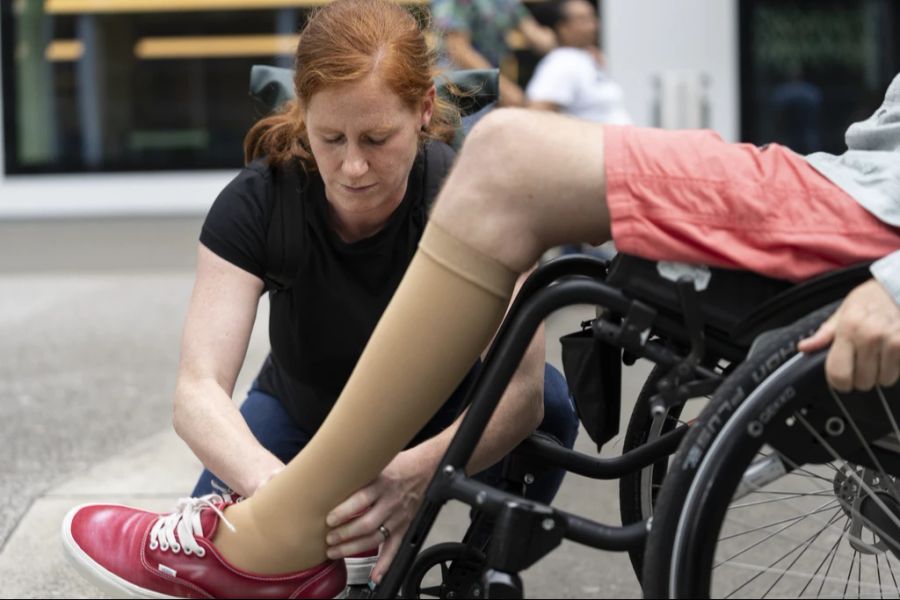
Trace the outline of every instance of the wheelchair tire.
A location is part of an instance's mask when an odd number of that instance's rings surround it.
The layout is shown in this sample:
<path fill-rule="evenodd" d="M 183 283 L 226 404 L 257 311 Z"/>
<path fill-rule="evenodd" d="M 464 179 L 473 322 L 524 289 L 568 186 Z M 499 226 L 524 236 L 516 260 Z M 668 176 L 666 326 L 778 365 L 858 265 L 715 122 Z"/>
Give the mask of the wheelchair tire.
<path fill-rule="evenodd" d="M 900 573 L 900 490 L 896 487 L 900 468 L 900 429 L 897 425 L 900 387 L 842 394 L 828 389 L 824 382 L 825 351 L 813 356 L 798 356 L 773 375 L 748 398 L 729 421 L 699 469 L 686 501 L 673 545 L 670 588 L 676 597 L 782 597 L 832 596 L 881 597 L 898 593 L 897 578 Z"/>
<path fill-rule="evenodd" d="M 650 414 L 650 400 L 657 392 L 657 383 L 665 375 L 665 369 L 657 365 L 653 369 L 641 388 L 630 417 L 623 443 L 623 454 L 654 440 L 678 427 L 682 407 L 673 407 L 666 416 L 654 417 Z M 664 460 L 644 469 L 628 474 L 619 480 L 620 517 L 623 525 L 639 522 L 652 517 L 655 503 L 668 467 L 668 460 Z M 644 557 L 644 548 L 629 551 L 629 557 L 638 580 L 641 580 Z"/>
<path fill-rule="evenodd" d="M 818 310 L 774 334 L 729 376 L 714 394 L 711 401 L 702 411 L 690 429 L 675 455 L 665 482 L 658 495 L 651 529 L 645 549 L 642 581 L 644 596 L 648 598 L 672 598 L 669 587 L 676 533 L 685 504 L 685 500 L 700 466 L 707 458 L 714 442 L 728 421 L 743 402 L 765 379 L 797 355 L 796 344 L 813 333 L 836 310 L 836 303 Z"/>
<path fill-rule="evenodd" d="M 434 545 L 424 550 L 415 560 L 400 590 L 400 598 L 477 598 L 482 596 L 481 585 L 481 577 L 486 558 L 483 552 L 472 546 L 456 542 L 448 542 Z"/>

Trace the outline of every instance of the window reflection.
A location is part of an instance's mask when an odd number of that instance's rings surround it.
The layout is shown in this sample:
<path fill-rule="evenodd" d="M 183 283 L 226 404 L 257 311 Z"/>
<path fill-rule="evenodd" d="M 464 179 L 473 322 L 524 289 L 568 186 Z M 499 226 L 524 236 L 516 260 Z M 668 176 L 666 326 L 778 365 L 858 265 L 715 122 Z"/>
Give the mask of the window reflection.
<path fill-rule="evenodd" d="M 880 104 L 886 87 L 900 68 L 900 48 L 895 40 L 900 32 L 900 0 L 741 0 L 742 119 L 743 139 L 758 144 L 778 141 L 801 153 L 820 151 L 839 153 L 845 151 L 844 132 L 849 124 L 869 117 Z"/>
<path fill-rule="evenodd" d="M 2 46 L 5 173 L 113 171 L 232 168 L 240 166 L 242 137 L 258 116 L 247 94 L 251 65 L 261 63 L 291 67 L 298 32 L 310 10 L 327 0 L 0 0 L 0 40 Z M 403 2 L 418 11 L 428 0 L 408 0 Z"/>

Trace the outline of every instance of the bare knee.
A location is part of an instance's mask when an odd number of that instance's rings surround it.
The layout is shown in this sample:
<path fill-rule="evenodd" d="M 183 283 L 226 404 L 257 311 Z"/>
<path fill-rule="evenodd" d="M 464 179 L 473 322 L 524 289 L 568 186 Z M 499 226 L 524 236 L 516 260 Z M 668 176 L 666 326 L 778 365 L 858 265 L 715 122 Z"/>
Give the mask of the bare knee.
<path fill-rule="evenodd" d="M 504 109 L 491 112 L 475 126 L 467 138 L 454 168 L 447 180 L 434 209 L 432 219 L 450 232 L 510 267 L 521 272 L 528 269 L 537 259 L 542 251 L 529 213 L 530 209 L 527 203 L 517 201 L 524 190 L 527 161 L 523 159 L 522 145 L 526 143 L 528 113 L 522 110 Z"/>

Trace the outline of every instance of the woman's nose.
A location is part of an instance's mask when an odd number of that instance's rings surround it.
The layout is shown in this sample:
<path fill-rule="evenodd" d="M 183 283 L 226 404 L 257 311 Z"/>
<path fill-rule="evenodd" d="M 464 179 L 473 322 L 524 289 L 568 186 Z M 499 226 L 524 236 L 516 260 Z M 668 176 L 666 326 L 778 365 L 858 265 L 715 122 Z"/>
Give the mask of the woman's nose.
<path fill-rule="evenodd" d="M 342 163 L 342 170 L 345 175 L 349 177 L 356 178 L 365 174 L 368 170 L 368 163 L 364 155 L 358 149 L 348 148 L 347 152 Z"/>

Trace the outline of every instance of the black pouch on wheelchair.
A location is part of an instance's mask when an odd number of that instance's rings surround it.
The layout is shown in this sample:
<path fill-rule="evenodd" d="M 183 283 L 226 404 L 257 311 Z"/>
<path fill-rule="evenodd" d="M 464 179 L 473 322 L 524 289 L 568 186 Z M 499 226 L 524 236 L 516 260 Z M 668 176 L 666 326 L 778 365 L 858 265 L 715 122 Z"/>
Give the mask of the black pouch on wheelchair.
<path fill-rule="evenodd" d="M 570 392 L 574 398 L 577 412 L 580 420 L 593 441 L 597 444 L 598 449 L 619 433 L 621 378 L 621 349 L 605 343 L 595 337 L 590 329 L 581 331 L 560 337 L 563 368 Z"/>

